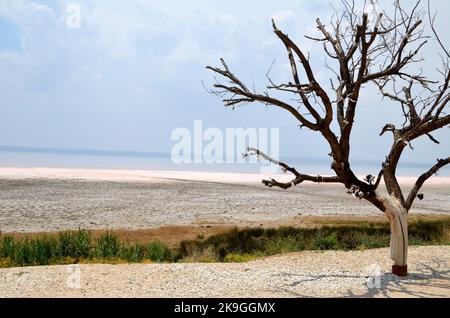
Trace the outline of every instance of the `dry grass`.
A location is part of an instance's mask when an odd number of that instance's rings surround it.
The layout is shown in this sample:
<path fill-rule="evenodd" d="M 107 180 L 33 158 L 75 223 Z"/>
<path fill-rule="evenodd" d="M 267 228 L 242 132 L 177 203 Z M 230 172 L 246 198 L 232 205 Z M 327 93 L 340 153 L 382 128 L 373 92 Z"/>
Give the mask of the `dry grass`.
<path fill-rule="evenodd" d="M 208 226 L 174 226 L 170 227 L 163 227 L 155 229 L 137 230 L 91 230 L 93 240 L 97 239 L 106 233 L 114 234 L 119 240 L 133 244 L 143 244 L 154 241 L 160 241 L 171 247 L 175 247 L 180 241 L 187 240 L 193 240 L 199 237 L 208 237 L 227 232 L 235 228 L 236 227 L 220 226 L 216 226 L 212 227 Z M 35 239 L 45 233 L 2 233 L 0 234 L 11 236 L 16 239 Z M 57 237 L 60 232 L 50 232 L 45 234 L 50 237 Z"/>
<path fill-rule="evenodd" d="M 94 240 L 108 232 L 114 235 L 121 241 L 131 244 L 143 244 L 155 241 L 160 241 L 172 248 L 176 247 L 181 241 L 195 240 L 200 237 L 206 239 L 213 236 L 229 232 L 237 228 L 234 226 L 216 225 L 212 226 L 208 225 L 197 225 L 195 226 L 170 226 L 152 229 L 136 230 L 96 230 L 90 231 Z M 334 227 L 363 226 L 384 227 L 388 222 L 386 217 L 381 215 L 374 217 L 348 216 L 300 216 L 275 222 L 268 222 L 259 226 L 263 228 L 293 227 L 303 229 L 311 229 L 325 227 Z M 450 221 L 450 216 L 446 215 L 416 215 L 412 214 L 409 218 L 409 223 L 441 221 Z M 43 233 L 0 233 L 6 235 L 11 236 L 16 239 L 33 239 L 42 235 Z M 48 237 L 57 237 L 60 232 L 45 233 Z M 240 231 L 251 227 L 237 227 Z"/>

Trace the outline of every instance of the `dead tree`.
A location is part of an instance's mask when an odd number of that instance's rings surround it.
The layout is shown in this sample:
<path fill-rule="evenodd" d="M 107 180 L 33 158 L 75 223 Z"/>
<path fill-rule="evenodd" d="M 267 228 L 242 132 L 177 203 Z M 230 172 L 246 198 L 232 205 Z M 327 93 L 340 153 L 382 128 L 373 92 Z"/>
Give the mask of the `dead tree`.
<path fill-rule="evenodd" d="M 272 179 L 262 181 L 266 186 L 288 189 L 304 182 L 343 184 L 357 198 L 366 200 L 385 213 L 390 222 L 391 232 L 390 249 L 394 275 L 407 276 L 408 222 L 408 214 L 417 198 L 423 197 L 419 192 L 424 183 L 446 165 L 450 163 L 450 158 L 439 159 L 433 167 L 418 178 L 410 193 L 403 193 L 396 176 L 397 167 L 405 149 L 418 139 L 424 137 L 435 143 L 439 143 L 431 133 L 450 125 L 448 110 L 450 98 L 449 82 L 450 78 L 449 62 L 450 56 L 434 28 L 434 18 L 431 14 L 429 5 L 424 9 L 420 0 L 408 11 L 401 6 L 399 0 L 395 1 L 390 14 L 378 12 L 372 20 L 366 10 L 357 10 L 355 3 L 349 0 L 343 0 L 341 9 L 337 10 L 329 26 L 316 19 L 319 36 L 305 38 L 322 44 L 328 60 L 334 61 L 336 67 L 327 66 L 335 73 L 328 88 L 319 83 L 312 68 L 309 55 L 272 21 L 274 32 L 286 49 L 291 68 L 291 80 L 284 83 L 275 83 L 268 77 L 270 84 L 265 92 L 259 93 L 250 88 L 231 71 L 225 61 L 221 58 L 221 67 L 206 67 L 226 80 L 225 84 L 217 80 L 212 93 L 222 97 L 225 106 L 232 107 L 258 102 L 266 105 L 280 108 L 292 114 L 301 126 L 321 134 L 331 148 L 332 166 L 335 176 L 317 176 L 307 175 L 288 165 L 271 158 L 257 149 L 248 149 L 248 155 L 256 155 L 281 167 L 295 176 L 291 182 L 285 183 Z M 352 132 L 362 90 L 369 85 L 375 85 L 384 98 L 398 103 L 404 113 L 404 122 L 401 126 L 387 123 L 380 135 L 392 132 L 393 138 L 392 146 L 377 177 L 368 176 L 363 180 L 359 179 L 352 170 L 350 158 Z M 443 79 L 434 81 L 425 76 L 418 66 L 424 60 L 418 55 L 431 38 L 436 40 L 442 50 L 443 63 L 439 70 Z M 272 96 L 271 91 L 293 94 L 299 101 L 294 104 Z M 338 132 L 331 129 L 335 120 Z M 431 36 L 425 36 L 428 29 Z M 383 185 L 386 191 L 379 189 Z"/>

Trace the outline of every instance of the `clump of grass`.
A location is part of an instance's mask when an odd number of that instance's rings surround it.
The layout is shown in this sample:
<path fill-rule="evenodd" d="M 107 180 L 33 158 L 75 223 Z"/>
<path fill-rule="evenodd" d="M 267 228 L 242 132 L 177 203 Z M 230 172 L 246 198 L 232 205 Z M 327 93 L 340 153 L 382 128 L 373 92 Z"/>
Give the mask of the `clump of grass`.
<path fill-rule="evenodd" d="M 219 262 L 224 259 L 219 259 L 218 252 L 211 246 L 208 247 L 200 249 L 195 249 L 191 250 L 188 254 L 183 256 L 183 258 L 178 260 L 182 262 L 193 263 L 210 263 Z"/>
<path fill-rule="evenodd" d="M 31 241 L 31 265 L 48 265 L 54 261 L 56 254 L 58 250 L 57 245 L 57 241 L 53 238 L 44 235 L 42 237 L 35 239 Z"/>
<path fill-rule="evenodd" d="M 103 234 L 96 240 L 94 254 L 95 258 L 100 259 L 114 259 L 118 256 L 121 246 L 120 241 L 119 243 L 118 237 L 108 232 Z"/>
<path fill-rule="evenodd" d="M 0 254 L 0 258 L 9 258 L 13 257 L 15 248 L 15 242 L 13 237 L 9 236 L 4 236 L 1 241 Z"/>
<path fill-rule="evenodd" d="M 139 263 L 143 261 L 145 252 L 143 246 L 139 244 L 136 244 L 132 246 L 124 245 L 122 245 L 120 252 L 120 258 L 127 261 L 131 263 Z"/>
<path fill-rule="evenodd" d="M 303 233 L 299 233 L 298 235 L 278 236 L 273 237 L 269 239 L 267 239 L 264 245 L 265 255 L 272 255 L 291 252 L 300 251 L 305 249 L 305 245 Z"/>
<path fill-rule="evenodd" d="M 92 246 L 92 237 L 91 232 L 81 229 L 76 232 L 62 232 L 58 234 L 58 256 L 62 258 L 72 257 L 76 259 L 89 258 L 91 254 Z"/>
<path fill-rule="evenodd" d="M 11 258 L 11 262 L 13 265 L 22 266 L 33 265 L 32 251 L 30 239 L 25 239 L 24 240 L 14 245 L 14 250 Z"/>
<path fill-rule="evenodd" d="M 83 230 L 80 230 L 72 236 L 74 247 L 74 255 L 72 256 L 79 258 L 86 258 L 90 257 L 91 252 L 92 248 L 92 236 L 91 232 Z"/>
<path fill-rule="evenodd" d="M 323 235 L 321 231 L 317 231 L 314 240 L 314 249 L 321 250 L 333 250 L 337 249 L 338 245 L 338 240 L 335 233 L 325 236 Z"/>
<path fill-rule="evenodd" d="M 73 241 L 73 234 L 69 232 L 63 232 L 58 234 L 58 255 L 61 257 L 68 257 L 72 255 L 74 255 L 75 251 Z"/>
<path fill-rule="evenodd" d="M 164 243 L 157 241 L 156 242 L 152 242 L 148 244 L 147 244 L 144 255 L 144 258 L 150 260 L 154 262 L 160 263 L 166 261 L 168 261 L 172 259 L 172 252 Z"/>

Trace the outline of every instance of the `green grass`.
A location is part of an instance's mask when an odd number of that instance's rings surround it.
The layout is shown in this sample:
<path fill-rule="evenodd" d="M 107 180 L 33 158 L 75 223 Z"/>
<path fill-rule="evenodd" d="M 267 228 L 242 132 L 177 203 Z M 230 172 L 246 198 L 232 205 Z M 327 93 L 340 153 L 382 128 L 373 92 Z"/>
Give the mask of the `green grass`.
<path fill-rule="evenodd" d="M 93 240 L 91 232 L 83 230 L 75 232 L 62 232 L 55 236 L 41 235 L 35 238 L 15 239 L 9 235 L 0 236 L 0 267 L 34 266 L 39 265 L 68 264 L 84 262 L 128 263 L 155 262 L 245 262 L 264 256 L 308 250 L 360 250 L 385 247 L 389 246 L 389 225 L 375 225 L 368 223 L 362 223 L 357 225 L 347 226 L 324 227 L 317 229 L 306 229 L 285 227 L 277 229 L 264 229 L 260 228 L 240 230 L 236 229 L 226 233 L 212 236 L 208 238 L 198 237 L 194 240 L 183 241 L 175 248 L 169 248 L 164 243 L 156 241 L 145 244 L 130 244 L 123 242 L 115 235 L 108 232 Z M 409 237 L 410 245 L 449 245 L 450 231 L 450 220 L 444 221 L 432 221 L 411 223 L 409 229 Z"/>
<path fill-rule="evenodd" d="M 172 260 L 172 252 L 164 243 L 160 242 L 152 242 L 146 245 L 145 259 L 151 260 L 151 261 L 159 263 L 162 262 Z"/>
<path fill-rule="evenodd" d="M 147 260 L 154 262 L 168 262 L 173 260 L 171 250 L 161 242 L 152 242 L 145 245 L 137 244 L 131 245 L 120 241 L 117 236 L 107 232 L 94 241 L 90 231 L 80 230 L 76 232 L 62 232 L 55 236 L 51 237 L 46 235 L 42 235 L 32 239 L 25 238 L 17 240 L 10 236 L 0 236 L 0 267 L 11 267 L 65 264 L 69 264 L 83 262 L 116 262 L 139 263 Z"/>
<path fill-rule="evenodd" d="M 122 259 L 128 261 L 126 262 L 135 263 L 139 263 L 143 261 L 144 260 L 144 256 L 145 250 L 143 246 L 139 244 L 137 244 L 130 246 L 126 245 L 122 245 L 120 252 L 120 255 Z"/>
<path fill-rule="evenodd" d="M 118 258 L 121 247 L 118 237 L 108 232 L 103 234 L 97 239 L 95 243 L 94 254 L 95 258 L 100 259 L 114 259 Z"/>
<path fill-rule="evenodd" d="M 245 256 L 253 255 L 266 256 L 284 253 L 308 250 L 359 250 L 388 247 L 390 239 L 390 230 L 388 224 L 380 224 L 363 223 L 359 225 L 347 226 L 323 227 L 319 229 L 303 229 L 286 227 L 277 229 L 257 229 L 235 230 L 205 239 L 181 242 L 178 252 L 177 259 L 192 258 L 196 255 L 201 255 L 204 250 L 214 251 L 218 262 L 228 261 L 232 259 L 241 259 L 236 255 Z M 450 220 L 442 221 L 417 222 L 410 225 L 409 232 L 410 245 L 445 245 L 449 243 Z"/>

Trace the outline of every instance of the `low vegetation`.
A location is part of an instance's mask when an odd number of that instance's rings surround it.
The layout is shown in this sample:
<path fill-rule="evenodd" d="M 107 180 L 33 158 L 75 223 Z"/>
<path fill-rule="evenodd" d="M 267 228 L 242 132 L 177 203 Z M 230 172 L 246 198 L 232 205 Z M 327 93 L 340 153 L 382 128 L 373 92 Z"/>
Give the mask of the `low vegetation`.
<path fill-rule="evenodd" d="M 82 230 L 74 232 L 62 232 L 56 235 L 42 235 L 32 238 L 25 237 L 18 239 L 8 235 L 0 235 L 0 267 L 6 267 L 85 263 L 131 263 L 152 262 L 156 263 L 167 262 L 246 262 L 260 257 L 278 254 L 308 250 L 360 250 L 385 247 L 389 247 L 389 228 L 388 224 L 365 223 L 352 226 L 334 226 L 309 229 L 295 228 L 264 229 L 260 228 L 240 230 L 236 229 L 225 233 L 206 238 L 199 236 L 195 240 L 183 241 L 175 248 L 170 248 L 162 242 L 151 242 L 147 244 L 122 242 L 115 234 L 107 232 L 94 239 L 90 231 Z M 450 220 L 417 222 L 410 225 L 410 244 L 415 245 L 448 245 L 450 241 Z"/>

